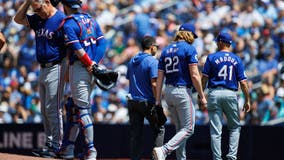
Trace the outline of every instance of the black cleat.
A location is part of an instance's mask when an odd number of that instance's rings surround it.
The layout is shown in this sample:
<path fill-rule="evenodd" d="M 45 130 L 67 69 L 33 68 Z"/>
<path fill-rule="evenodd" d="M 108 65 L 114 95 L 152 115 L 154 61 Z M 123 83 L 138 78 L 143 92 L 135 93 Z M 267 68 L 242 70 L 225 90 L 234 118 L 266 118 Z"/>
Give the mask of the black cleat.
<path fill-rule="evenodd" d="M 32 154 L 38 157 L 51 158 L 56 158 L 57 156 L 56 152 L 53 151 L 55 150 L 51 147 L 46 147 L 42 148 L 34 149 L 32 151 Z"/>

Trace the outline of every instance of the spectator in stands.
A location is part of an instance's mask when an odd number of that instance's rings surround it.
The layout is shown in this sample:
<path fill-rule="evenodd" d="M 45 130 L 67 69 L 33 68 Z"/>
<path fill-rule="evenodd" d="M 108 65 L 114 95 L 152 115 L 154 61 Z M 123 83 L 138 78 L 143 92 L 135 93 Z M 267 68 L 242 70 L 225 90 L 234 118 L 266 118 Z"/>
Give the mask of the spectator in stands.
<path fill-rule="evenodd" d="M 274 106 L 274 103 L 269 94 L 269 89 L 267 85 L 263 84 L 260 89 L 260 91 L 258 96 L 259 96 L 258 109 L 257 109 L 260 121 L 261 123 L 264 120 L 266 112 L 269 110 L 272 110 Z"/>
<path fill-rule="evenodd" d="M 124 49 L 120 55 L 116 55 L 114 56 L 114 60 L 113 62 L 118 65 L 123 64 L 127 64 L 128 61 L 139 52 L 139 47 L 136 42 L 136 40 L 132 37 L 127 40 L 127 45 L 125 49 Z"/>
<path fill-rule="evenodd" d="M 12 111 L 13 123 L 24 123 L 26 122 L 28 117 L 28 113 L 25 109 L 21 103 L 17 103 L 15 106 L 14 110 L 15 108 L 15 110 Z"/>
<path fill-rule="evenodd" d="M 9 109 L 8 103 L 6 101 L 2 101 L 0 105 L 0 124 L 6 123 L 10 123 L 12 122 L 12 118 L 8 111 Z"/>
<path fill-rule="evenodd" d="M 18 60 L 18 64 L 16 65 L 20 66 L 24 65 L 27 69 L 30 72 L 32 68 L 33 63 L 36 62 L 35 49 L 34 37 L 33 37 L 30 35 L 28 35 L 24 44 L 21 46 L 21 50 L 19 51 Z"/>

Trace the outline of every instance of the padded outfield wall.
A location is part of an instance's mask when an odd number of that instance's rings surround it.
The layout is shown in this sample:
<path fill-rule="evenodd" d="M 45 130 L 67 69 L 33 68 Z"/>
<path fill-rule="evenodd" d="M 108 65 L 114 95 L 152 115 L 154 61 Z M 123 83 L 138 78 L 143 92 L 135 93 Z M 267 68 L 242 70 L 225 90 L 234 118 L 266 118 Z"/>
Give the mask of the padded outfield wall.
<path fill-rule="evenodd" d="M 266 159 L 280 160 L 284 159 L 284 126 L 243 126 L 242 128 L 239 148 L 238 159 L 243 160 L 268 160 Z M 27 155 L 31 155 L 31 149 L 42 146 L 44 143 L 44 139 L 43 126 L 39 124 L 0 124 L 0 152 L 13 153 Z M 94 142 L 98 152 L 98 159 L 109 158 L 129 158 L 129 125 L 121 125 L 97 124 L 93 128 L 95 133 Z M 196 126 L 194 135 L 188 140 L 187 147 L 187 151 L 188 157 L 192 160 L 210 160 L 211 158 L 209 126 Z M 145 124 L 144 150 L 143 157 L 147 159 L 150 158 L 153 139 L 151 135 L 151 130 L 149 126 Z M 166 128 L 165 143 L 172 137 L 175 132 L 174 125 L 167 125 Z M 223 140 L 222 149 L 225 154 L 228 150 L 227 146 L 228 142 L 228 135 L 225 128 L 223 128 Z M 81 145 L 82 139 L 80 139 L 75 143 L 79 146 Z M 175 159 L 175 155 L 173 154 L 166 159 Z M 80 152 L 80 147 L 77 148 L 76 153 Z"/>

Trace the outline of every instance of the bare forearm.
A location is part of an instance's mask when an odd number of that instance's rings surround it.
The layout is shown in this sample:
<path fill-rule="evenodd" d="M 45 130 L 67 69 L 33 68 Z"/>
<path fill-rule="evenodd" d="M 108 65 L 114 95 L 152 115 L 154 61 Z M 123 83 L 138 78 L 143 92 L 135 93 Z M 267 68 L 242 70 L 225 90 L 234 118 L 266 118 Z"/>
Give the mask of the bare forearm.
<path fill-rule="evenodd" d="M 160 103 L 161 99 L 162 86 L 163 82 L 164 75 L 163 71 L 158 71 L 158 76 L 156 84 L 157 85 L 156 88 L 156 98 L 155 96 L 156 100 L 156 103 Z"/>
<path fill-rule="evenodd" d="M 156 94 L 157 82 L 156 84 L 157 78 L 154 78 L 152 79 L 151 80 L 152 91 L 155 98 L 156 98 Z"/>
<path fill-rule="evenodd" d="M 26 19 L 26 14 L 30 6 L 31 2 L 30 0 L 26 0 L 20 7 L 17 12 L 14 18 L 14 21 L 19 24 L 26 25 L 27 27 L 28 23 L 27 18 Z"/>
<path fill-rule="evenodd" d="M 200 82 L 201 77 L 199 75 L 195 75 L 191 77 L 192 79 L 193 85 L 198 93 L 200 97 L 200 98 L 204 98 L 205 96 L 202 88 L 201 81 Z"/>
<path fill-rule="evenodd" d="M 208 79 L 209 78 L 203 75 L 202 78 L 201 83 L 202 81 L 202 89 L 205 90 Z"/>
<path fill-rule="evenodd" d="M 197 65 L 192 66 L 188 67 L 190 68 L 190 74 L 193 85 L 198 93 L 201 99 L 204 98 L 205 98 L 205 97 L 202 87 L 201 83 L 201 79 L 198 69 Z"/>
<path fill-rule="evenodd" d="M 242 81 L 241 80 L 240 85 L 245 97 L 245 101 L 248 102 L 250 101 L 250 97 L 248 85 L 246 81 Z"/>

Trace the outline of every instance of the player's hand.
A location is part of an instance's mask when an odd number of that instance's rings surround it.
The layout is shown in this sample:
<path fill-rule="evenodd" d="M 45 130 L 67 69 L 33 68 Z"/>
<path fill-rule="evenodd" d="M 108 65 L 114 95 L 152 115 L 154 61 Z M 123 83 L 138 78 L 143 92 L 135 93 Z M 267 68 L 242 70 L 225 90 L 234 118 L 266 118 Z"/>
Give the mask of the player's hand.
<path fill-rule="evenodd" d="M 91 67 L 95 64 L 97 64 L 93 61 L 92 60 L 92 65 L 88 66 L 87 69 L 90 74 L 92 74 L 93 70 L 93 67 Z"/>
<path fill-rule="evenodd" d="M 245 102 L 242 110 L 246 112 L 246 113 L 250 111 L 251 107 L 250 103 L 249 102 Z"/>
<path fill-rule="evenodd" d="M 198 104 L 200 108 L 200 110 L 203 110 L 201 111 L 206 110 L 207 106 L 207 101 L 205 97 L 201 98 L 200 97 L 199 95 L 198 98 Z"/>
<path fill-rule="evenodd" d="M 155 106 L 161 106 L 161 101 L 156 101 L 155 104 Z"/>
<path fill-rule="evenodd" d="M 207 109 L 207 101 L 205 97 L 201 99 L 200 100 L 200 108 L 202 111 Z"/>

